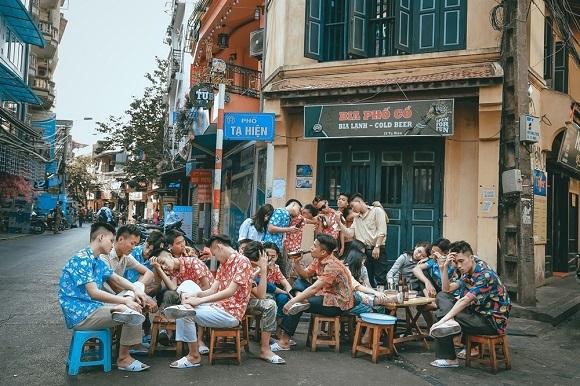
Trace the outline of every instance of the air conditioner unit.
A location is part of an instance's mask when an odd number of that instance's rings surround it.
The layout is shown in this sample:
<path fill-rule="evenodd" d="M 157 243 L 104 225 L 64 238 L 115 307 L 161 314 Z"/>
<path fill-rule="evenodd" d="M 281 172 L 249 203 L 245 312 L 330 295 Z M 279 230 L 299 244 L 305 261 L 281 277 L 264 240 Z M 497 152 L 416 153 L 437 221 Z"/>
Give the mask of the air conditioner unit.
<path fill-rule="evenodd" d="M 250 57 L 256 58 L 260 61 L 262 59 L 264 43 L 264 29 L 260 29 L 250 32 Z"/>

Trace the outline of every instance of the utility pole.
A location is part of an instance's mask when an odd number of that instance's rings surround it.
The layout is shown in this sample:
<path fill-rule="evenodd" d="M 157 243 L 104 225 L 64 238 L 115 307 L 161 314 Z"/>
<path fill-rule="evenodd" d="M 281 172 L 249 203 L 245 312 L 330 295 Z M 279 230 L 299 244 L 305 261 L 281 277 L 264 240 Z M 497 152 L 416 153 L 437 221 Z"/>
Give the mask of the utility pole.
<path fill-rule="evenodd" d="M 531 161 L 531 153 L 520 140 L 519 127 L 520 116 L 529 114 L 528 73 L 527 24 L 530 0 L 503 0 L 504 20 L 500 58 L 504 73 L 502 118 L 500 142 L 500 174 L 502 189 L 500 195 L 499 228 L 500 249 L 499 264 L 499 273 L 513 300 L 523 306 L 536 306 L 533 225 L 533 185 Z"/>

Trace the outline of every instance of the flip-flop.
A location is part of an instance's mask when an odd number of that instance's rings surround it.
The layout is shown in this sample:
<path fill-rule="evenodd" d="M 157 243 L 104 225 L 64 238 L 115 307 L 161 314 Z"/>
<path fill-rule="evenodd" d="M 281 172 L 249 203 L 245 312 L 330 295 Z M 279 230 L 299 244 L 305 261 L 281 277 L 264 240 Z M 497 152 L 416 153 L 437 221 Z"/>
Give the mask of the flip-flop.
<path fill-rule="evenodd" d="M 172 306 L 165 308 L 164 313 L 168 318 L 172 319 L 176 319 L 189 317 L 193 317 L 196 315 L 196 311 L 192 308 L 188 308 L 182 305 L 175 305 L 177 306 Z"/>
<path fill-rule="evenodd" d="M 131 309 L 128 309 L 122 312 L 118 312 L 116 311 L 112 313 L 112 319 L 118 322 L 129 325 L 141 325 L 145 320 L 145 316 L 138 312 Z"/>
<path fill-rule="evenodd" d="M 297 345 L 296 341 L 295 341 L 291 339 L 289 340 L 290 346 L 297 346 Z M 278 339 L 274 339 L 272 343 L 277 343 L 278 341 Z"/>
<path fill-rule="evenodd" d="M 170 367 L 180 369 L 193 367 L 197 367 L 201 365 L 201 362 L 197 363 L 191 363 L 185 356 L 183 357 L 177 361 L 176 360 L 177 365 L 170 364 Z"/>
<path fill-rule="evenodd" d="M 268 363 L 275 364 L 285 364 L 286 362 L 284 359 L 277 355 L 275 355 L 269 358 L 259 358 L 261 359 L 268 362 Z"/>
<path fill-rule="evenodd" d="M 465 359 L 466 357 L 466 350 L 465 348 L 463 349 L 456 354 L 456 357 L 459 359 Z"/>
<path fill-rule="evenodd" d="M 204 346 L 199 346 L 198 352 L 202 355 L 206 355 L 209 354 L 209 348 L 207 346 L 203 345 Z"/>
<path fill-rule="evenodd" d="M 132 372 L 138 372 L 143 371 L 149 369 L 150 366 L 146 365 L 143 363 L 136 359 L 128 366 L 126 367 L 118 367 L 118 370 Z"/>
<path fill-rule="evenodd" d="M 438 359 L 430 363 L 432 366 L 440 368 L 455 368 L 459 367 L 459 364 L 452 364 L 446 361 L 448 360 L 445 359 Z"/>
<path fill-rule="evenodd" d="M 275 352 L 278 351 L 288 351 L 291 349 L 289 348 L 285 348 L 279 345 L 278 342 L 276 342 L 271 345 L 270 346 L 271 351 Z"/>

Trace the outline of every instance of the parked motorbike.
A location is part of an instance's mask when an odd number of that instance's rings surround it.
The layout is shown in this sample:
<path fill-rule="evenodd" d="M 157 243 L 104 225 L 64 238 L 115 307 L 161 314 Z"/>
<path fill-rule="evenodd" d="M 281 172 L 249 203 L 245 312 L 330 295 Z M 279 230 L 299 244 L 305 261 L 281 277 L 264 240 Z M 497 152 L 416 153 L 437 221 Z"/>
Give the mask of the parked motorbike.
<path fill-rule="evenodd" d="M 52 215 L 48 215 L 46 219 L 46 224 L 48 229 L 53 229 L 54 227 L 54 220 Z M 67 225 L 68 225 L 64 218 L 62 218 L 59 225 L 59 229 L 58 230 L 62 232 L 63 231 L 66 229 L 67 229 Z"/>
<path fill-rule="evenodd" d="M 30 226 L 30 233 L 35 234 L 40 234 L 44 233 L 48 226 L 46 222 L 46 216 L 45 216 L 41 214 L 40 215 L 33 212 L 31 217 Z"/>

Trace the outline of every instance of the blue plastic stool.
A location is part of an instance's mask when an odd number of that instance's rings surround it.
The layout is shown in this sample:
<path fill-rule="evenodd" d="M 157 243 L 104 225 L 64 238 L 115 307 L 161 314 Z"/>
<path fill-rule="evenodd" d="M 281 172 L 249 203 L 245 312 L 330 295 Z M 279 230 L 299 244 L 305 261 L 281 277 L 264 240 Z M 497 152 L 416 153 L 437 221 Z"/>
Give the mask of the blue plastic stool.
<path fill-rule="evenodd" d="M 79 367 L 90 366 L 103 365 L 105 373 L 111 371 L 112 360 L 111 345 L 112 347 L 110 329 L 102 329 L 100 330 L 74 330 L 69 351 L 67 363 L 69 368 L 67 373 L 70 375 L 78 375 Z M 98 352 L 89 352 L 83 353 L 83 348 L 87 340 L 91 339 L 95 338 L 99 340 L 98 348 Z M 98 355 L 99 360 L 87 361 L 82 361 L 83 357 Z"/>

